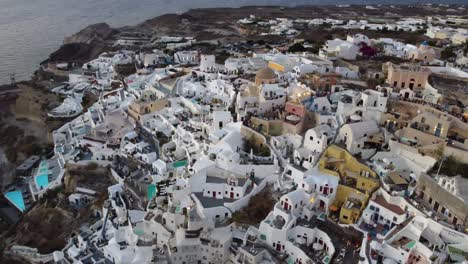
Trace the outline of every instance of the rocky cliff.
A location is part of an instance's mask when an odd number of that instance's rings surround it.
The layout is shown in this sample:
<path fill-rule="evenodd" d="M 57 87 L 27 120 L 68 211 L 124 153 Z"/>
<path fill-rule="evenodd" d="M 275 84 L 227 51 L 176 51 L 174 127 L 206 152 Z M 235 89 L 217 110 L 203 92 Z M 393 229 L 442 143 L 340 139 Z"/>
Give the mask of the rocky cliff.
<path fill-rule="evenodd" d="M 77 33 L 64 39 L 64 44 L 56 51 L 52 53 L 47 61 L 52 62 L 86 62 L 96 57 L 108 48 L 108 41 L 119 31 L 112 28 L 107 23 L 100 23 L 98 24 L 90 25 Z"/>
<path fill-rule="evenodd" d="M 104 23 L 100 23 L 96 24 L 90 25 L 78 32 L 71 36 L 64 39 L 64 45 L 75 43 L 90 44 L 94 42 L 102 42 L 106 40 L 113 35 L 116 31 L 109 26 L 108 24 Z"/>

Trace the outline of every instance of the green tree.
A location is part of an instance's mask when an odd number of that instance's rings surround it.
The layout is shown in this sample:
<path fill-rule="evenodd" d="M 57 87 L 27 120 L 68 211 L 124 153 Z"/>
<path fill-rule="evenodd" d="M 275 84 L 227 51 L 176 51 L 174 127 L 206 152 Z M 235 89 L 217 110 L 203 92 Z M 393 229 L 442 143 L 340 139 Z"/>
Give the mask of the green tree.
<path fill-rule="evenodd" d="M 306 51 L 305 47 L 300 43 L 296 43 L 294 44 L 288 48 L 288 52 L 291 53 L 302 52 Z"/>
<path fill-rule="evenodd" d="M 454 48 L 453 46 L 450 46 L 446 47 L 446 48 L 442 50 L 441 54 L 441 58 L 445 60 L 448 60 L 453 58 L 456 57 L 455 50 L 454 52 Z"/>

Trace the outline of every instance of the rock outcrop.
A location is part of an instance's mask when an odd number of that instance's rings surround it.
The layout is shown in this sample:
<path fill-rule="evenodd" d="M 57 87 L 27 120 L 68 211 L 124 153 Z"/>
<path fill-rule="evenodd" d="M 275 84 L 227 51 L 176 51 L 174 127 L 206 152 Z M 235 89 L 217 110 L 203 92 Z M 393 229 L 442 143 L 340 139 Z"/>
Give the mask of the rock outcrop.
<path fill-rule="evenodd" d="M 75 43 L 90 44 L 94 42 L 102 42 L 106 40 L 115 33 L 115 30 L 111 28 L 108 24 L 104 23 L 100 23 L 96 24 L 90 25 L 78 32 L 71 36 L 64 39 L 64 45 Z"/>

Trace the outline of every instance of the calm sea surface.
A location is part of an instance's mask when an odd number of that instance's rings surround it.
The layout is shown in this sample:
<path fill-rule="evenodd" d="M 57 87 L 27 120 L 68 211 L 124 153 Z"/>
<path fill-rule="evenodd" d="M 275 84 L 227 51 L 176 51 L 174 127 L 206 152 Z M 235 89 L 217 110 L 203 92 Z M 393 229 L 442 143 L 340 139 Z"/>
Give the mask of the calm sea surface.
<path fill-rule="evenodd" d="M 289 5 L 308 4 L 359 3 L 363 4 L 374 3 L 391 3 L 395 1 L 377 0 L 368 0 L 364 1 L 352 0 L 339 1 L 334 0 L 235 0 L 113 0 L 0 0 L 0 84 L 9 83 L 10 75 L 14 74 L 17 80 L 28 79 L 41 61 L 47 58 L 49 54 L 60 46 L 64 38 L 76 32 L 90 24 L 101 22 L 106 22 L 114 27 L 136 24 L 150 18 L 166 13 L 181 12 L 191 8 L 212 7 L 237 7 L 247 5 Z M 417 2 L 411 0 L 404 3 Z"/>

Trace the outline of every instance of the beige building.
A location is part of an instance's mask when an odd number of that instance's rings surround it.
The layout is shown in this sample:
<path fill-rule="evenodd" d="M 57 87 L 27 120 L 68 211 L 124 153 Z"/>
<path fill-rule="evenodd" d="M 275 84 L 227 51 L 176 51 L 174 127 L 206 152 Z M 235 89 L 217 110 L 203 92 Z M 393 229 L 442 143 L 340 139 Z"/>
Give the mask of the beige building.
<path fill-rule="evenodd" d="M 428 62 L 430 62 L 437 58 L 437 54 L 434 48 L 430 47 L 427 43 L 428 42 L 423 42 L 423 43 L 419 45 L 418 49 L 410 51 L 408 54 L 408 58 L 415 61 Z"/>
<path fill-rule="evenodd" d="M 451 39 L 452 43 L 456 45 L 461 45 L 467 42 L 468 38 L 468 34 L 456 33 L 458 34 L 454 34 Z"/>
<path fill-rule="evenodd" d="M 468 210 L 468 205 L 460 198 L 453 195 L 452 192 L 440 185 L 437 181 L 427 174 L 422 174 L 418 180 L 416 190 L 416 199 L 431 209 L 439 219 L 442 219 L 454 225 L 461 225 L 465 227 L 467 226 Z"/>
<path fill-rule="evenodd" d="M 449 138 L 450 139 L 466 145 L 468 150 L 468 125 L 455 117 L 435 109 L 429 108 L 425 108 L 427 109 L 411 120 L 410 125 L 411 127 L 443 139 Z"/>
<path fill-rule="evenodd" d="M 147 99 L 140 99 L 142 100 L 134 101 L 129 105 L 128 110 L 128 114 L 137 121 L 141 121 L 141 116 L 157 111 L 161 110 L 166 107 L 170 107 L 170 102 L 166 99 L 159 99 L 155 100 Z"/>
<path fill-rule="evenodd" d="M 468 162 L 468 125 L 459 119 L 451 115 L 428 106 L 406 102 L 411 106 L 419 113 L 408 122 L 408 126 L 395 132 L 400 141 L 413 147 L 419 152 L 438 158 L 440 154 L 447 156 L 453 156 L 458 160 L 462 162 Z"/>
<path fill-rule="evenodd" d="M 420 67 L 419 65 L 411 64 L 405 64 L 397 65 L 390 63 L 387 65 L 388 69 L 387 79 L 386 81 L 389 85 L 395 88 L 403 89 L 408 88 L 412 90 L 417 89 L 423 90 L 430 74 L 431 73 L 429 69 Z"/>

